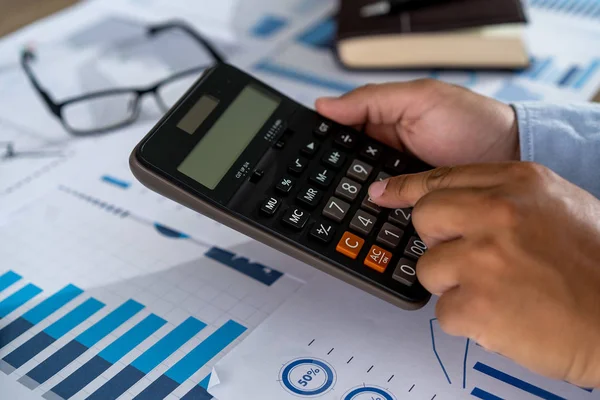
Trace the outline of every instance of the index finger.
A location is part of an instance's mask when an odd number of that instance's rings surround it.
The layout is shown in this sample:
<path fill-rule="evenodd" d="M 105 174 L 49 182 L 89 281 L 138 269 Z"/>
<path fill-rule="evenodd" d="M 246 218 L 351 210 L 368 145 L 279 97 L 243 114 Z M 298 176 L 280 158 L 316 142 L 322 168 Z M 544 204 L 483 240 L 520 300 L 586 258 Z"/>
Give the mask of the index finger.
<path fill-rule="evenodd" d="M 435 190 L 451 188 L 482 188 L 494 186 L 505 182 L 506 178 L 505 173 L 508 163 L 496 163 L 494 164 L 477 164 L 448 167 L 440 167 L 421 173 L 402 175 L 375 182 L 369 188 L 369 195 L 372 201 L 380 206 L 388 208 L 397 208 L 412 207 L 425 195 Z"/>

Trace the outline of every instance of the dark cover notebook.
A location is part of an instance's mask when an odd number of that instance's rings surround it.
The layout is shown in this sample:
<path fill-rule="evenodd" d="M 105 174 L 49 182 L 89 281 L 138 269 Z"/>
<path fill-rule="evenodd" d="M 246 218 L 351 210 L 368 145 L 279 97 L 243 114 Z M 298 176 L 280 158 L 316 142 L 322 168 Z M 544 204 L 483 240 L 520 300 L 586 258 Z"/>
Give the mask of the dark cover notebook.
<path fill-rule="evenodd" d="M 528 58 L 522 38 L 521 29 L 527 21 L 520 0 L 450 0 L 403 12 L 382 16 L 367 18 L 362 17 L 360 11 L 366 5 L 374 2 L 370 0 L 340 0 L 336 45 L 340 62 L 351 68 L 454 67 L 519 68 L 527 67 Z"/>

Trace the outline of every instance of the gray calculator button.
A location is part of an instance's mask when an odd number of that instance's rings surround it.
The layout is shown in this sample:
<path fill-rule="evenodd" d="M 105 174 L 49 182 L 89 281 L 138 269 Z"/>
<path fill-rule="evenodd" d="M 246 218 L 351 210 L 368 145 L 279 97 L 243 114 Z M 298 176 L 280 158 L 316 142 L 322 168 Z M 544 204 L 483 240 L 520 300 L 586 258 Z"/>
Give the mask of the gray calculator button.
<path fill-rule="evenodd" d="M 416 273 L 416 264 L 414 261 L 404 258 L 402 258 L 398 263 L 393 273 L 392 278 L 397 281 L 407 286 L 411 286 L 415 283 L 417 278 Z"/>
<path fill-rule="evenodd" d="M 323 210 L 323 214 L 324 216 L 333 220 L 339 222 L 344 218 L 350 208 L 349 204 L 337 198 L 332 196 L 329 200 L 325 206 Z"/>
<path fill-rule="evenodd" d="M 360 207 L 376 215 L 380 213 L 381 211 L 381 207 L 371 201 L 369 196 L 367 194 L 363 200 Z"/>
<path fill-rule="evenodd" d="M 393 225 L 389 223 L 385 223 L 381 229 L 377 237 L 377 241 L 383 244 L 392 249 L 395 249 L 399 244 L 402 239 L 404 232 L 400 229 Z"/>
<path fill-rule="evenodd" d="M 419 238 L 413 235 L 410 239 L 404 251 L 404 255 L 413 259 L 417 260 L 427 251 L 427 247 L 425 243 Z"/>
<path fill-rule="evenodd" d="M 384 172 L 379 172 L 376 178 L 376 181 L 381 181 L 391 177 L 392 176 Z"/>
<path fill-rule="evenodd" d="M 398 208 L 400 209 L 395 209 L 390 212 L 389 217 L 389 221 L 397 224 L 402 226 L 406 226 L 410 223 L 412 208 Z"/>
<path fill-rule="evenodd" d="M 345 177 L 342 178 L 335 191 L 336 195 L 350 201 L 354 201 L 363 186 Z"/>
<path fill-rule="evenodd" d="M 372 166 L 361 161 L 357 160 L 353 160 L 352 164 L 347 171 L 347 176 L 359 182 L 365 182 L 368 178 L 372 170 Z"/>
<path fill-rule="evenodd" d="M 350 223 L 350 228 L 360 233 L 365 235 L 369 235 L 374 226 L 376 222 L 376 217 L 370 214 L 369 214 L 362 210 L 358 210 L 354 216 Z"/>

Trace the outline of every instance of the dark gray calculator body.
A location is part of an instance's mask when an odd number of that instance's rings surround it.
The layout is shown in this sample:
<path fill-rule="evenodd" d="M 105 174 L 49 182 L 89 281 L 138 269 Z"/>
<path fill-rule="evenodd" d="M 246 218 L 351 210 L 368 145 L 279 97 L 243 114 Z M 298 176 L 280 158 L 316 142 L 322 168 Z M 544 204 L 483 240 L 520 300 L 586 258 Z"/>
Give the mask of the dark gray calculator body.
<path fill-rule="evenodd" d="M 410 224 L 410 209 L 389 210 L 381 208 L 369 201 L 368 186 L 376 179 L 428 169 L 428 165 L 377 142 L 355 130 L 330 121 L 232 66 L 221 64 L 206 72 L 135 148 L 129 160 L 133 173 L 147 187 L 192 209 L 402 308 L 415 309 L 425 304 L 430 295 L 416 279 L 416 261 L 427 249 Z"/>

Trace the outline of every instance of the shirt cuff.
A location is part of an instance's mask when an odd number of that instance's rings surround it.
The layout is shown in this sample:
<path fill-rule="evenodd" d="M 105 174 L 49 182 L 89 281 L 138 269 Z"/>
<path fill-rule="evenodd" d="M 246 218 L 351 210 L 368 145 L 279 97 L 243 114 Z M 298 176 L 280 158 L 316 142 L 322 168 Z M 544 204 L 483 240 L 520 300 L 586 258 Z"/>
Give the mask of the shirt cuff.
<path fill-rule="evenodd" d="M 519 136 L 520 154 L 520 161 L 534 161 L 534 157 L 533 134 L 532 129 L 533 123 L 531 110 L 527 108 L 525 104 L 521 103 L 510 104 L 515 112 L 517 120 Z"/>

